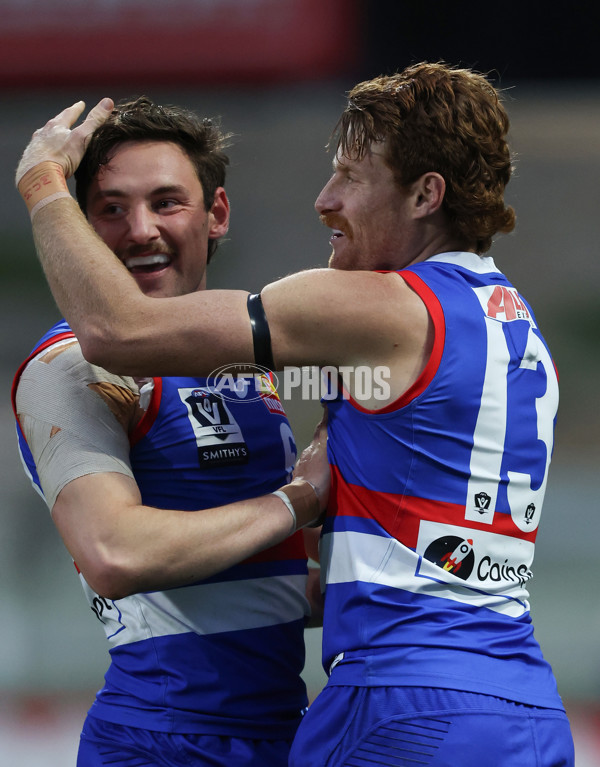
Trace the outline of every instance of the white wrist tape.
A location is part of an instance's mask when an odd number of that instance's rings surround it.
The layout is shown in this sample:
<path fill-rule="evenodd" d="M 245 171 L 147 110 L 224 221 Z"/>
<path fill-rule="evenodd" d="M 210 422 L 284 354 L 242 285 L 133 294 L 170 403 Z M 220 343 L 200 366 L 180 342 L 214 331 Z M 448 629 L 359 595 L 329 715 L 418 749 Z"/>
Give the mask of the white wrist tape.
<path fill-rule="evenodd" d="M 296 532 L 297 526 L 297 520 L 296 513 L 293 506 L 292 502 L 288 496 L 283 492 L 279 490 L 275 490 L 271 494 L 275 495 L 281 499 L 285 504 L 289 511 L 292 517 L 292 525 L 290 535 Z"/>
<path fill-rule="evenodd" d="M 273 493 L 282 499 L 286 505 L 293 519 L 293 526 L 290 534 L 299 529 L 309 526 L 313 526 L 318 520 L 321 514 L 321 506 L 318 494 L 315 486 L 309 481 L 302 478 L 297 478 Z"/>

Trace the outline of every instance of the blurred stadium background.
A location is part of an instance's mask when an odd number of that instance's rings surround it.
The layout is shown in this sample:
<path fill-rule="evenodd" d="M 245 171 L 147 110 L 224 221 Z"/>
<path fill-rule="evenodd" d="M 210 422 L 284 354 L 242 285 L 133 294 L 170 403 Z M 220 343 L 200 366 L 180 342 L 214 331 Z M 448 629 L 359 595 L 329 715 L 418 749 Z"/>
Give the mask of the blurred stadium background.
<path fill-rule="evenodd" d="M 556 360 L 562 384 L 557 438 L 531 588 L 535 631 L 554 669 L 574 727 L 578 767 L 600 765 L 600 609 L 597 568 L 600 513 L 597 488 L 600 410 L 597 403 L 600 315 L 597 293 L 600 283 L 598 187 L 600 172 L 600 63 L 597 56 L 598 9 L 586 3 L 505 2 L 488 10 L 478 2 L 405 3 L 401 0 L 0 0 L 0 181 L 3 191 L 0 212 L 0 309 L 4 333 L 1 363 L 0 439 L 2 535 L 0 545 L 0 762 L 31 767 L 74 766 L 79 728 L 106 666 L 104 638 L 92 615 L 87 614 L 72 564 L 42 503 L 27 484 L 17 456 L 9 393 L 14 370 L 36 340 L 58 316 L 35 259 L 26 212 L 13 187 L 13 171 L 31 133 L 64 107 L 82 98 L 91 106 L 104 94 L 116 98 L 146 93 L 159 102 L 184 104 L 203 114 L 221 118 L 224 128 L 235 134 L 228 188 L 234 214 L 230 234 L 211 268 L 210 286 L 259 289 L 265 282 L 304 267 L 325 265 L 328 255 L 327 236 L 311 207 L 331 168 L 324 145 L 353 83 L 424 59 L 443 60 L 487 71 L 505 92 L 518 162 L 507 194 L 518 215 L 517 232 L 499 239 L 491 254 L 533 304 Z M 295 399 L 286 404 L 301 447 L 309 440 L 320 406 Z M 325 682 L 319 659 L 320 630 L 308 630 L 307 682 L 313 697 Z"/>

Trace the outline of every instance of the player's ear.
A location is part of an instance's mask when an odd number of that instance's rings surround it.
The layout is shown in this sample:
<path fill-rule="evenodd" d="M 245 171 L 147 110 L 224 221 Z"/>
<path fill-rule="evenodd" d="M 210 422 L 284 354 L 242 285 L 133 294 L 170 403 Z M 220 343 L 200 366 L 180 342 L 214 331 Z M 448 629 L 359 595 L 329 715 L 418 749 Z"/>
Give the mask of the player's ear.
<path fill-rule="evenodd" d="M 226 234 L 229 226 L 230 210 L 229 200 L 223 187 L 218 187 L 215 193 L 214 200 L 209 212 L 210 225 L 209 228 L 209 239 L 218 239 Z"/>
<path fill-rule="evenodd" d="M 436 172 L 427 172 L 420 177 L 414 184 L 412 188 L 416 217 L 421 218 L 432 214 L 439 210 L 442 204 L 445 192 L 445 181 L 442 175 Z"/>

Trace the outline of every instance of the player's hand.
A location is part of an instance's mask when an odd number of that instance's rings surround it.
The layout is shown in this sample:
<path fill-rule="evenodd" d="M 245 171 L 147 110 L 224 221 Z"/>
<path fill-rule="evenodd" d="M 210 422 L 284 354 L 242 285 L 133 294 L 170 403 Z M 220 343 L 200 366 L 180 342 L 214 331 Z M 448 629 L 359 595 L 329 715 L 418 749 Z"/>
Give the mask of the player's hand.
<path fill-rule="evenodd" d="M 299 457 L 293 473 L 293 479 L 310 481 L 317 493 L 322 511 L 326 509 L 329 495 L 331 474 L 327 456 L 327 409 L 324 416 L 315 431 L 312 441 Z"/>
<path fill-rule="evenodd" d="M 16 186 L 28 170 L 41 163 L 47 161 L 58 163 L 62 167 L 65 178 L 69 178 L 77 168 L 84 154 L 92 134 L 96 128 L 106 121 L 114 107 L 112 99 L 104 98 L 88 114 L 85 120 L 77 128 L 72 128 L 85 109 L 85 103 L 81 101 L 75 103 L 47 122 L 45 126 L 35 132 L 19 163 L 16 174 Z"/>

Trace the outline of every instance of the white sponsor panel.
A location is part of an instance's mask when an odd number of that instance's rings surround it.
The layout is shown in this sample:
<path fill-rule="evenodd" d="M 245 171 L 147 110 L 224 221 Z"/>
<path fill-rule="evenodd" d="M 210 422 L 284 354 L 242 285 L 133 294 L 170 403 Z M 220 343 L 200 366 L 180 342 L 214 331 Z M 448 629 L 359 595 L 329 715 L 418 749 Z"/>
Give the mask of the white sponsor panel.
<path fill-rule="evenodd" d="M 416 552 L 391 538 L 350 531 L 324 535 L 320 545 L 323 583 L 329 584 L 359 581 L 384 585 L 420 594 L 428 594 L 478 607 L 484 607 L 516 618 L 529 610 L 528 593 L 525 584 L 531 575 L 530 566 L 533 555 L 533 544 L 509 537 L 445 524 L 422 522 Z M 442 543 L 440 550 L 447 552 L 434 562 L 424 557 L 425 551 L 438 542 Z M 467 559 L 460 562 L 460 542 L 466 542 Z M 456 575 L 451 570 L 458 562 L 461 566 Z M 450 562 L 450 570 L 443 567 Z"/>

